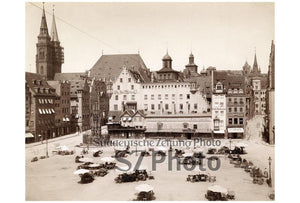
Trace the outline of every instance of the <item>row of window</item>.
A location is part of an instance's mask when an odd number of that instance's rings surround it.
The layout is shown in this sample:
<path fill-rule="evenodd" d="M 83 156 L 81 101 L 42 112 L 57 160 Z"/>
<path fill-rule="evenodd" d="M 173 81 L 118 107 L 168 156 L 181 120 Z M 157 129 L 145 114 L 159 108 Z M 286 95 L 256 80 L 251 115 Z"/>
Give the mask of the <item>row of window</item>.
<path fill-rule="evenodd" d="M 232 98 L 228 98 L 228 102 L 234 102 L 236 105 L 238 102 L 238 98 L 233 98 L 233 101 Z M 240 98 L 239 101 L 240 104 L 243 104 L 244 103 L 244 99 L 242 98 Z"/>
<path fill-rule="evenodd" d="M 243 92 L 243 89 L 239 89 L 235 88 L 236 89 L 228 89 L 228 93 L 231 94 L 243 94 L 244 90 Z"/>
<path fill-rule="evenodd" d="M 244 119 L 242 118 L 228 118 L 228 124 L 230 125 L 234 125 L 232 124 L 237 125 L 243 125 L 244 123 Z"/>
<path fill-rule="evenodd" d="M 123 101 L 126 101 L 127 99 L 127 95 L 123 95 Z M 115 100 L 119 100 L 119 95 L 115 95 Z M 135 100 L 135 95 L 131 95 L 131 100 Z"/>
<path fill-rule="evenodd" d="M 240 113 L 244 112 L 244 108 L 242 107 L 239 108 L 239 111 L 238 110 L 238 108 L 236 107 L 233 108 L 229 107 L 228 109 L 228 113 L 229 111 L 231 113 L 233 109 L 233 112 L 237 113 L 237 112 L 242 112 Z"/>
<path fill-rule="evenodd" d="M 177 88 L 184 87 L 192 87 L 190 86 L 194 87 L 196 85 L 192 84 L 194 85 L 188 84 L 182 84 L 180 85 L 143 85 L 142 88 L 144 89 L 148 89 L 146 88 L 150 89 L 153 88 L 151 89 L 158 88 L 175 88 L 179 87 Z"/>
<path fill-rule="evenodd" d="M 40 105 L 41 104 L 53 104 L 53 99 L 38 99 Z"/>
<path fill-rule="evenodd" d="M 265 92 L 263 91 L 259 91 L 261 92 L 256 92 L 253 94 L 257 95 L 258 94 L 265 95 Z"/>
<path fill-rule="evenodd" d="M 120 90 L 121 88 L 119 84 L 117 87 L 117 90 Z M 131 90 L 134 90 L 134 85 L 131 85 Z"/>
<path fill-rule="evenodd" d="M 120 78 L 120 83 L 124 82 L 123 81 L 123 78 Z M 131 82 L 131 78 L 128 78 L 128 82 L 130 83 Z"/>
<path fill-rule="evenodd" d="M 158 100 L 161 100 L 162 99 L 162 95 L 160 94 L 158 94 L 157 97 Z M 167 94 L 165 94 L 164 97 L 165 100 L 168 100 L 169 99 L 169 95 Z M 151 100 L 154 100 L 155 99 L 155 95 L 153 93 L 151 96 Z M 172 100 L 175 100 L 176 99 L 176 95 L 174 94 L 172 94 Z M 183 99 L 183 94 L 179 94 L 179 99 Z M 190 94 L 186 94 L 186 99 L 190 99 Z M 148 95 L 144 95 L 144 100 L 148 100 Z"/>
<path fill-rule="evenodd" d="M 155 109 L 155 104 L 150 104 L 151 110 L 161 110 L 161 104 L 157 104 L 157 109 Z M 169 104 L 165 104 L 164 106 L 165 110 L 169 110 Z M 179 110 L 183 110 L 184 106 L 183 104 L 179 104 Z M 144 110 L 147 111 L 148 111 L 148 104 L 144 104 Z M 194 110 L 197 110 L 198 109 L 198 105 L 196 102 L 194 105 Z M 190 109 L 190 104 L 187 104 L 187 108 Z"/>

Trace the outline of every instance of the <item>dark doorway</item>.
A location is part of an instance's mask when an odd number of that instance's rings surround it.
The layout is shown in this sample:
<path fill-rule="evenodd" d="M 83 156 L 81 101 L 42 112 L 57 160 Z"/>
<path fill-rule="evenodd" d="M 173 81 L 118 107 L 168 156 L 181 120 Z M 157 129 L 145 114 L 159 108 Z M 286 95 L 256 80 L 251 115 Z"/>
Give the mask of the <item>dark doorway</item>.
<path fill-rule="evenodd" d="M 192 135 L 191 133 L 187 133 L 187 139 L 191 139 Z"/>
<path fill-rule="evenodd" d="M 129 132 L 125 132 L 126 137 L 128 140 L 129 136 Z"/>
<path fill-rule="evenodd" d="M 234 139 L 238 138 L 237 133 L 233 133 L 233 137 Z"/>

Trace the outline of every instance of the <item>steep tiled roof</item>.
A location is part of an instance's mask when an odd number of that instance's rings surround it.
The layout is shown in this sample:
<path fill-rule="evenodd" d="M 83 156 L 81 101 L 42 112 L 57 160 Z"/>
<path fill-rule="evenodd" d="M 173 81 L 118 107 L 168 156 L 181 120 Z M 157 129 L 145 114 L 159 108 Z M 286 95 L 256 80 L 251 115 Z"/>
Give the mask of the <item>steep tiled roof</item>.
<path fill-rule="evenodd" d="M 112 117 L 113 118 L 113 122 L 119 122 L 120 121 L 120 117 L 122 113 L 121 111 L 109 111 L 108 116 L 108 117 Z"/>
<path fill-rule="evenodd" d="M 135 81 L 145 82 L 149 82 L 150 81 L 150 77 L 148 75 L 145 71 L 141 69 L 136 71 L 134 70 L 128 69 L 130 70 L 128 70 L 130 74 L 131 74 Z"/>
<path fill-rule="evenodd" d="M 158 71 L 157 72 L 157 73 L 168 72 L 173 72 L 178 73 L 178 71 L 172 69 L 167 67 L 165 67 L 163 68 Z"/>
<path fill-rule="evenodd" d="M 56 73 L 54 77 L 54 80 L 58 80 L 62 81 L 69 80 L 67 81 L 76 80 L 80 80 L 84 78 L 86 75 L 87 77 L 87 74 L 83 72 L 78 72 L 76 73 Z"/>
<path fill-rule="evenodd" d="M 128 114 L 131 118 L 134 114 L 134 111 L 132 110 L 126 110 L 119 116 L 122 117 L 126 114 Z"/>
<path fill-rule="evenodd" d="M 136 114 L 140 114 L 143 118 L 144 117 L 146 116 L 143 110 L 138 110 L 134 113 L 133 118 Z"/>
<path fill-rule="evenodd" d="M 26 72 L 25 75 L 25 79 L 28 86 L 36 95 L 57 95 L 53 92 L 55 91 L 49 93 L 43 92 L 42 91 L 38 92 L 38 89 L 42 90 L 45 89 L 49 89 L 54 90 L 53 87 L 51 87 L 43 77 L 42 75 L 34 73 Z"/>
<path fill-rule="evenodd" d="M 144 62 L 139 54 L 119 54 L 115 55 L 102 55 L 96 63 L 90 70 L 90 75 L 91 77 L 95 77 L 97 79 L 104 78 L 108 81 L 110 79 L 114 80 L 115 78 L 119 76 L 119 75 L 123 69 L 124 65 L 125 66 L 129 69 L 137 71 L 137 70 L 142 69 L 147 70 L 147 68 Z"/>
<path fill-rule="evenodd" d="M 54 88 L 57 95 L 61 96 L 60 86 L 60 82 L 58 81 L 47 81 L 47 82 L 50 86 Z"/>
<path fill-rule="evenodd" d="M 71 96 L 76 96 L 78 91 L 78 90 L 82 90 L 84 89 L 85 81 L 86 80 L 71 80 L 70 83 L 70 96 L 73 97 Z"/>

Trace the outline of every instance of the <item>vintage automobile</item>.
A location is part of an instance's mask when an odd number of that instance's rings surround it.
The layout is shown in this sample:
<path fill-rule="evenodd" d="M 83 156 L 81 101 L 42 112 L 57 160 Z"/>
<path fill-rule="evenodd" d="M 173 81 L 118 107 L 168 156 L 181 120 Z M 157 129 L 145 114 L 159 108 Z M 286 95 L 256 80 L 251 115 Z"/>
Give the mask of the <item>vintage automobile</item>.
<path fill-rule="evenodd" d="M 154 189 L 153 187 L 147 184 L 142 184 L 140 185 L 139 185 L 135 188 L 138 192 L 137 197 L 138 198 L 133 200 L 135 201 L 149 201 L 154 200 L 156 199 L 154 195 L 153 189 Z"/>
<path fill-rule="evenodd" d="M 235 199 L 235 195 L 233 191 L 229 191 L 225 188 L 222 187 L 218 185 L 215 185 L 208 187 L 207 192 L 205 195 L 206 199 L 208 199 L 210 201 L 227 201 L 229 199 Z"/>
<path fill-rule="evenodd" d="M 264 178 L 260 177 L 253 177 L 253 183 L 256 184 L 262 185 L 264 182 Z"/>
<path fill-rule="evenodd" d="M 127 154 L 131 153 L 126 149 L 127 150 L 115 150 L 115 156 L 113 156 L 117 158 L 118 157 L 126 157 L 126 153 Z"/>
<path fill-rule="evenodd" d="M 93 182 L 94 180 L 94 174 L 91 172 L 88 172 L 86 173 L 80 175 L 81 180 L 80 183 L 84 184 Z"/>
<path fill-rule="evenodd" d="M 148 174 L 146 170 L 135 170 L 135 172 L 131 172 L 120 174 L 115 178 L 115 182 L 118 183 L 129 182 L 142 181 L 146 181 L 148 177 L 149 178 Z"/>
<path fill-rule="evenodd" d="M 94 172 L 94 175 L 97 176 L 103 177 L 108 174 L 108 170 L 103 168 L 100 169 Z"/>
<path fill-rule="evenodd" d="M 208 181 L 208 175 L 204 174 L 197 174 L 195 175 L 188 175 L 187 180 L 187 181 L 194 182 L 204 182 Z"/>
<path fill-rule="evenodd" d="M 80 169 L 90 169 L 90 166 L 88 166 L 94 163 L 91 162 L 86 162 L 82 164 L 77 167 L 78 171 Z"/>
<path fill-rule="evenodd" d="M 216 148 L 209 148 L 207 154 L 213 154 L 217 153 L 217 152 Z"/>
<path fill-rule="evenodd" d="M 156 199 L 154 195 L 154 192 L 152 191 L 147 192 L 143 191 L 141 192 L 139 192 L 137 196 L 137 199 L 133 200 L 136 201 L 149 201 L 154 200 Z"/>
<path fill-rule="evenodd" d="M 108 170 L 114 169 L 116 164 L 116 163 L 111 162 L 109 163 L 107 161 L 104 165 L 104 168 Z"/>

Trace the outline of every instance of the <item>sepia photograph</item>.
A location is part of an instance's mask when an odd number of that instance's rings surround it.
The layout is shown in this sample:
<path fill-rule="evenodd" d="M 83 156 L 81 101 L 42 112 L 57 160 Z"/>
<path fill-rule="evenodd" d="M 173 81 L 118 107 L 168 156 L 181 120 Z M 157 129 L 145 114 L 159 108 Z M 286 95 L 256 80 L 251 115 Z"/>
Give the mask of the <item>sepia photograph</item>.
<path fill-rule="evenodd" d="M 275 2 L 24 2 L 25 14 L 25 76 L 25 124 L 25 201 L 275 201 L 275 124 Z"/>

